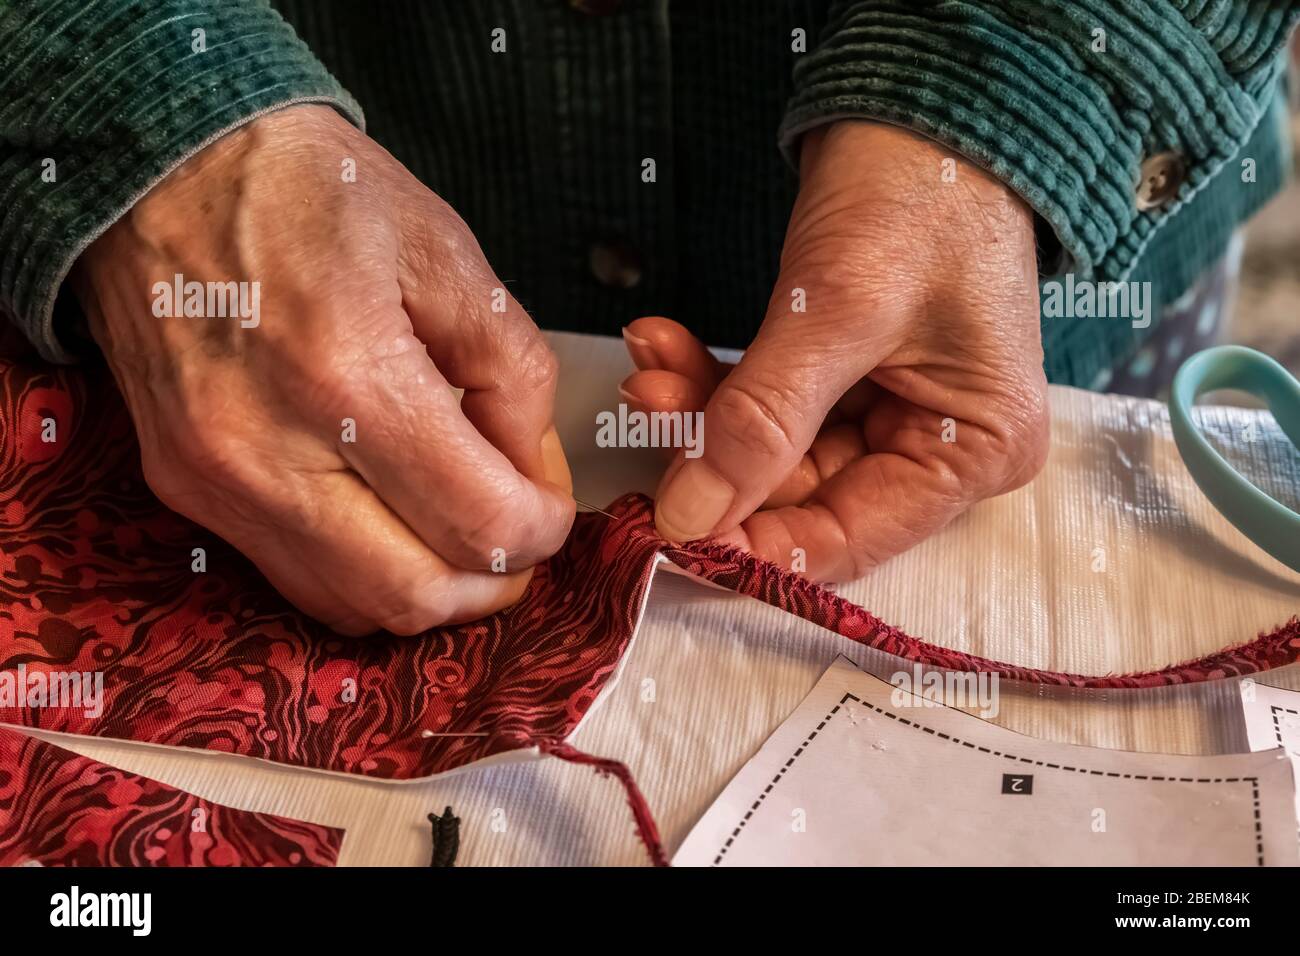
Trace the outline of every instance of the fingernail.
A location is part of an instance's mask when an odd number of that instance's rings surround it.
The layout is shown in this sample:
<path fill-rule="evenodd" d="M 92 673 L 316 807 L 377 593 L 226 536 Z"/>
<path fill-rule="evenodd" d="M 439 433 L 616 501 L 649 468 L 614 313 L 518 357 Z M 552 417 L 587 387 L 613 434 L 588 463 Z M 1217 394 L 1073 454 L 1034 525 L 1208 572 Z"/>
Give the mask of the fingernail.
<path fill-rule="evenodd" d="M 632 333 L 628 327 L 622 328 L 622 334 L 631 356 L 637 367 L 642 370 L 659 369 L 661 365 L 657 354 L 650 340 Z"/>
<path fill-rule="evenodd" d="M 572 492 L 572 477 L 562 445 L 556 429 L 553 425 L 544 435 L 541 441 L 541 451 L 544 473 L 547 479 L 570 493 Z"/>
<path fill-rule="evenodd" d="M 633 405 L 639 408 L 643 405 L 642 401 L 636 396 L 626 389 L 621 383 L 618 388 L 619 394 L 626 403 Z"/>
<path fill-rule="evenodd" d="M 671 541 L 678 542 L 695 540 L 709 535 L 729 510 L 735 497 L 734 489 L 704 461 L 687 461 L 678 471 L 658 500 L 656 511 L 656 527 L 661 535 Z"/>

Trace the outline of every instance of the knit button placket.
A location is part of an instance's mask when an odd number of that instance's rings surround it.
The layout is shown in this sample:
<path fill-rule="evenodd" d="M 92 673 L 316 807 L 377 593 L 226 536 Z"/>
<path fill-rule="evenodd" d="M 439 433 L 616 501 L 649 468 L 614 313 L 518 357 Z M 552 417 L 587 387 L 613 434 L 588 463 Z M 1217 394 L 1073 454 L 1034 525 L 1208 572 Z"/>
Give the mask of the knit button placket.
<path fill-rule="evenodd" d="M 632 289 L 640 283 L 644 269 L 643 257 L 639 251 L 630 243 L 622 239 L 609 239 L 592 244 L 589 253 L 589 266 L 593 275 L 601 285 L 615 289 Z"/>

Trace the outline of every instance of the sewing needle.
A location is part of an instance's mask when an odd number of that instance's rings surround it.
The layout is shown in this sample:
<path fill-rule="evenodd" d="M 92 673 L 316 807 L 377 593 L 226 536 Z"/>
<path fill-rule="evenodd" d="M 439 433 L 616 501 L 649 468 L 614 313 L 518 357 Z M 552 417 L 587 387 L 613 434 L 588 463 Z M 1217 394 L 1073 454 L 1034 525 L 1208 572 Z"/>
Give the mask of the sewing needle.
<path fill-rule="evenodd" d="M 579 499 L 574 496 L 575 503 L 585 508 L 590 511 L 597 512 L 612 519 L 617 517 L 604 510 Z"/>

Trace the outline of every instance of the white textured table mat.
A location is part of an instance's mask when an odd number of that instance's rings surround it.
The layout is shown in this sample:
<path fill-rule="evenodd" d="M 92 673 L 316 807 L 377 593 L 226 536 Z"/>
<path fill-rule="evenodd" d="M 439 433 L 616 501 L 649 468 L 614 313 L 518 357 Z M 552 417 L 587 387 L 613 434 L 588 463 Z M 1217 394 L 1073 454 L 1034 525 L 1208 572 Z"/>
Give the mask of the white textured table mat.
<path fill-rule="evenodd" d="M 993 658 L 1036 667 L 1096 674 L 1160 667 L 1244 641 L 1300 612 L 1300 577 L 1263 553 L 1222 519 L 1196 489 L 1177 457 L 1163 406 L 1147 401 L 1052 388 L 1053 446 L 1044 474 L 1024 489 L 978 506 L 939 535 L 839 592 L 920 639 Z M 573 739 L 577 747 L 627 762 L 646 794 L 671 853 L 723 787 L 843 651 L 872 666 L 862 647 L 761 603 L 705 588 L 680 576 L 660 573 L 619 684 Z M 644 864 L 621 788 L 586 768 L 544 759 L 477 768 L 425 783 L 389 784 L 290 769 L 241 758 L 98 740 L 59 738 L 65 747 L 230 805 L 345 827 L 342 865 L 422 865 L 429 857 L 427 813 L 449 804 L 462 819 L 461 864 Z M 1240 709 L 1234 681 L 1192 688 L 1119 694 L 1041 693 L 1004 684 L 1000 724 L 1025 733 L 1092 745 L 1174 752 L 1228 752 L 1248 749 L 1235 716 Z M 631 369 L 620 340 L 555 333 L 562 374 L 558 419 L 580 498 L 599 505 L 628 490 L 653 491 L 662 461 L 657 451 L 596 448 L 595 414 L 618 406 L 617 384 Z M 1237 468 L 1293 508 L 1300 497 L 1300 458 L 1268 417 L 1243 409 L 1207 408 L 1201 419 Z M 1300 667 L 1263 676 L 1269 684 L 1300 689 Z"/>

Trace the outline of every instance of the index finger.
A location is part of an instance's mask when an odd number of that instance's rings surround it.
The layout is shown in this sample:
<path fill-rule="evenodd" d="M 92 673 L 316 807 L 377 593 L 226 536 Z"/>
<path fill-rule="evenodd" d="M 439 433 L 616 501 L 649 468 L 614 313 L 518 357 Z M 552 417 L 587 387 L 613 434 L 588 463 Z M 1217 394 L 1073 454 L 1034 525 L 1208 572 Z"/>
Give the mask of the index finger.
<path fill-rule="evenodd" d="M 418 341 L 408 333 L 405 346 L 396 346 L 381 358 L 369 357 L 355 364 L 327 389 L 331 398 L 316 412 L 321 427 L 331 431 L 335 450 L 430 549 L 461 569 L 521 570 L 554 554 L 565 541 L 576 507 L 568 492 L 550 481 L 529 479 L 465 417 L 454 392 Z"/>

